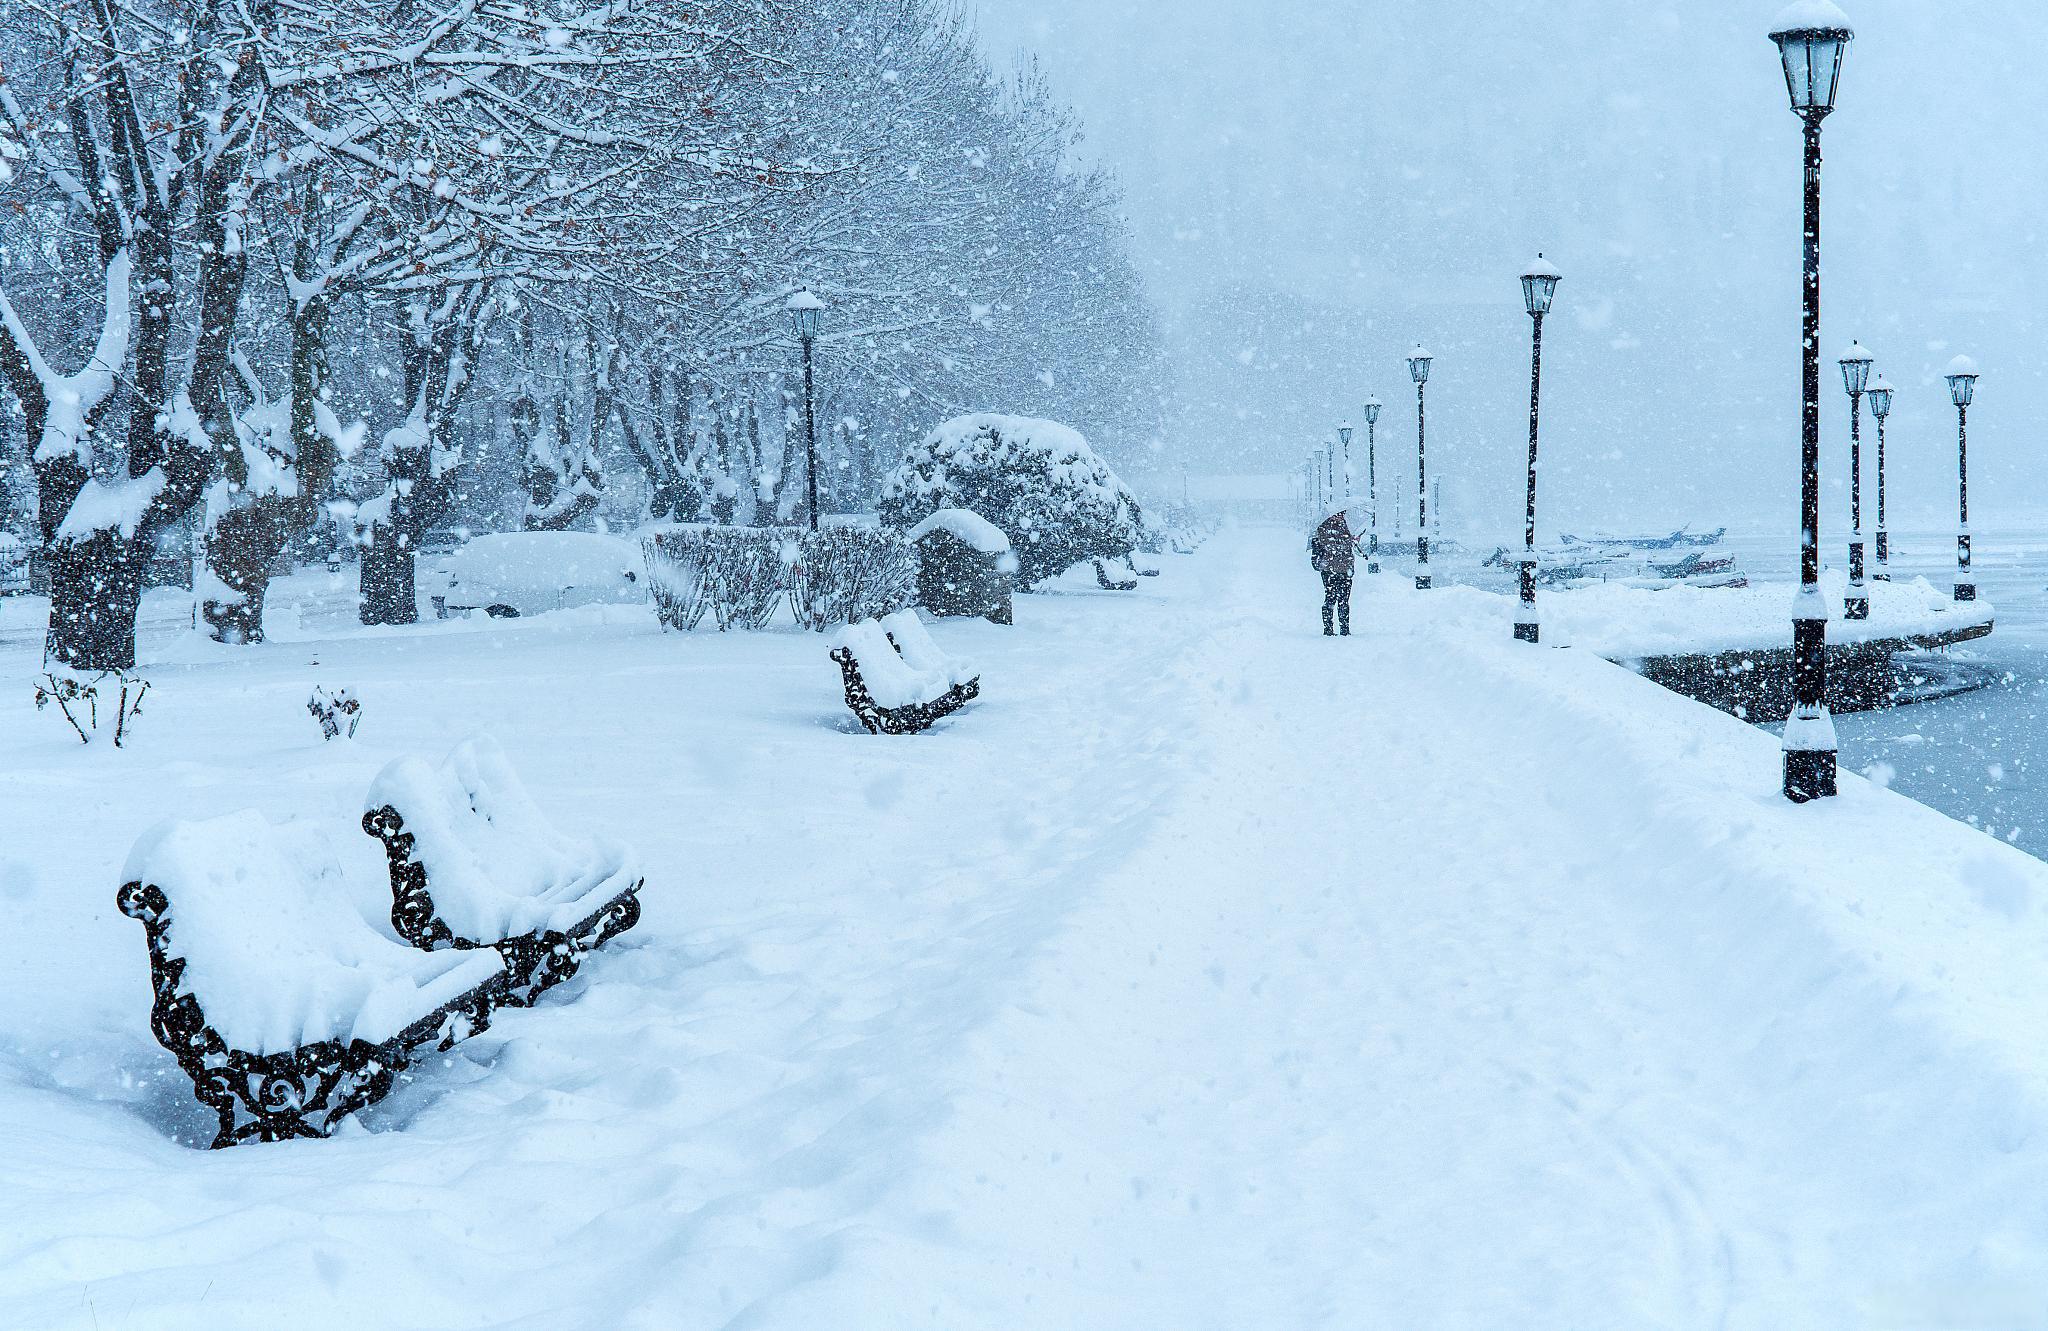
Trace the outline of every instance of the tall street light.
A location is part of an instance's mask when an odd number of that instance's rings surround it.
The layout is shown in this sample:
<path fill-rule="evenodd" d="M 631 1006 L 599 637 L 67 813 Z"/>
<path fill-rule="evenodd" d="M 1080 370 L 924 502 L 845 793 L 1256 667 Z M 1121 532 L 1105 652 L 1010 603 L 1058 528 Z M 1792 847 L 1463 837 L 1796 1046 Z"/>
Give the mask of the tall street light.
<path fill-rule="evenodd" d="M 1362 407 L 1368 428 L 1368 483 L 1369 529 L 1366 572 L 1375 575 L 1380 571 L 1377 559 L 1378 540 L 1377 529 L 1377 510 L 1375 429 L 1382 405 L 1377 396 L 1368 396 Z"/>
<path fill-rule="evenodd" d="M 1967 356 L 1959 355 L 1950 364 L 1945 374 L 1958 415 L 1959 479 L 1958 571 L 1953 594 L 1956 603 L 1974 602 L 1976 594 L 1972 570 L 1972 550 L 1968 511 L 1967 456 L 1967 412 L 1974 395 L 1974 387 L 1979 375 L 1975 362 Z"/>
<path fill-rule="evenodd" d="M 1804 132 L 1804 195 L 1801 365 L 1802 381 L 1800 586 L 1794 609 L 1793 707 L 1784 732 L 1783 793 L 1796 803 L 1837 794 L 1837 742 L 1826 699 L 1826 607 L 1819 590 L 1820 411 L 1819 304 L 1821 129 L 1824 118 L 1833 110 L 1845 53 L 1854 36 L 1845 15 L 1829 0 L 1794 0 L 1770 36 L 1779 49 L 1793 112 L 1802 119 Z"/>
<path fill-rule="evenodd" d="M 1851 400 L 1851 535 L 1849 549 L 1849 585 L 1845 597 L 1844 618 L 1851 621 L 1868 620 L 1869 603 L 1865 581 L 1865 545 L 1862 528 L 1860 498 L 1860 423 L 1861 401 L 1868 384 L 1873 357 L 1859 342 L 1852 344 L 1839 360 L 1845 388 Z"/>
<path fill-rule="evenodd" d="M 814 342 L 819 331 L 825 305 L 823 301 L 805 288 L 791 295 L 785 306 L 793 330 L 801 345 L 804 371 L 804 398 L 808 491 L 809 528 L 815 532 L 819 527 L 819 501 L 814 403 Z"/>
<path fill-rule="evenodd" d="M 1549 312 L 1561 274 L 1539 253 L 1536 261 L 1521 275 L 1525 305 L 1532 319 L 1532 370 L 1525 520 L 1525 547 L 1520 572 L 1520 601 L 1514 629 L 1515 640 L 1537 644 L 1540 634 L 1535 598 L 1537 564 L 1535 546 L 1542 331 L 1544 316 Z"/>
<path fill-rule="evenodd" d="M 1346 421 L 1339 424 L 1337 431 L 1342 448 L 1342 476 L 1341 493 L 1344 504 L 1348 507 L 1351 494 L 1351 467 L 1349 453 L 1349 447 L 1354 430 L 1350 422 Z"/>
<path fill-rule="evenodd" d="M 1875 534 L 1876 571 L 1873 580 L 1889 583 L 1889 547 L 1886 512 L 1886 421 L 1891 410 L 1894 388 L 1881 375 L 1869 386 L 1868 393 L 1872 413 L 1876 422 L 1878 434 L 1877 469 L 1877 526 Z"/>
<path fill-rule="evenodd" d="M 1419 344 L 1408 357 L 1407 362 L 1417 390 L 1418 418 L 1418 516 L 1417 531 L 1418 563 L 1415 584 L 1417 589 L 1428 590 L 1432 585 L 1429 562 L 1428 491 L 1426 456 L 1426 407 L 1425 388 L 1433 358 Z"/>

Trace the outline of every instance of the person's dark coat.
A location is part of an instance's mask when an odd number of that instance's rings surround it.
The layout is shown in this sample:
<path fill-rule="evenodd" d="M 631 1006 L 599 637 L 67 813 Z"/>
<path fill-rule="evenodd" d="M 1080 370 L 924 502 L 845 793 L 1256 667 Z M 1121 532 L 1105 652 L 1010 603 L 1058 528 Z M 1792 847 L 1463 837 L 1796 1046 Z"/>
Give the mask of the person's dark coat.
<path fill-rule="evenodd" d="M 1312 567 L 1324 577 L 1347 576 L 1354 571 L 1356 551 L 1355 537 L 1349 529 L 1346 512 L 1340 511 L 1333 514 L 1316 528 L 1309 542 Z"/>

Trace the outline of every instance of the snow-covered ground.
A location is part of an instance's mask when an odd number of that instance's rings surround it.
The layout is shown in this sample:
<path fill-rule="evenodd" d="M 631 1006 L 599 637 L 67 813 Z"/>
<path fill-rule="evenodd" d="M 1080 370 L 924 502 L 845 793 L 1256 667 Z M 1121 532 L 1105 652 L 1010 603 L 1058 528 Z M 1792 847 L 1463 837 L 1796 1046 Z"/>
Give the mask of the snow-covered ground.
<path fill-rule="evenodd" d="M 152 692 L 135 748 L 85 750 L 27 703 L 33 635 L 0 624 L 0 1119 L 0 1325 L 33 1328 L 896 1328 L 2026 1325 L 2048 1292 L 2048 976 L 2048 866 L 1855 777 L 1828 807 L 1786 806 L 1772 738 L 1578 651 L 1519 648 L 1496 619 L 1389 577 L 1360 583 L 1357 638 L 1324 640 L 1297 532 L 1230 531 L 1127 595 L 1072 588 L 1019 601 L 1015 629 L 948 620 L 934 636 L 983 668 L 983 699 L 922 738 L 858 734 L 816 635 L 662 635 L 641 606 L 371 632 L 348 627 L 340 586 L 317 576 L 281 590 L 285 641 L 230 651 L 174 633 L 173 593 L 152 597 Z M 477 730 L 492 731 L 544 806 L 632 845 L 648 870 L 645 920 L 532 1010 L 510 1012 L 333 1140 L 197 1151 L 212 1125 L 149 1032 L 141 931 L 112 905 L 127 847 L 155 819 L 235 810 L 333 819 L 358 872 L 379 872 L 378 846 L 347 827 L 374 772 L 397 754 L 437 755 Z M 366 705 L 359 739 L 325 746 L 303 704 L 314 683 L 351 686 Z"/>

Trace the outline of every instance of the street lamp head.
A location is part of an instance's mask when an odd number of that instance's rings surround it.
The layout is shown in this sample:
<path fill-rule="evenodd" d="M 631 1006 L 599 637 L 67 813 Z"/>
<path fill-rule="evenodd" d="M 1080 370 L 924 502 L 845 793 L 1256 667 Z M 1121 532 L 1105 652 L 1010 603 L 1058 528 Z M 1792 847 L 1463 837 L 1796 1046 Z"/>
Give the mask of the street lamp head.
<path fill-rule="evenodd" d="M 1870 384 L 1867 391 L 1873 416 L 1881 422 L 1886 419 L 1891 409 L 1894 387 L 1881 375 Z"/>
<path fill-rule="evenodd" d="M 1428 381 L 1433 356 L 1419 345 L 1406 357 L 1413 381 L 1419 385 Z"/>
<path fill-rule="evenodd" d="M 1833 111 L 1845 52 L 1855 36 L 1845 13 L 1831 0 L 1794 0 L 1781 12 L 1770 37 L 1779 48 L 1793 111 L 1805 118 L 1816 121 Z"/>
<path fill-rule="evenodd" d="M 1974 387 L 1979 375 L 1976 363 L 1967 355 L 1958 355 L 1948 366 L 1945 374 L 1954 404 L 1959 407 L 1966 407 L 1972 403 Z"/>
<path fill-rule="evenodd" d="M 1839 360 L 1846 392 L 1853 397 L 1866 391 L 1874 356 L 1859 343 L 1852 343 Z"/>
<path fill-rule="evenodd" d="M 1526 308 L 1532 317 L 1541 317 L 1550 311 L 1557 285 L 1562 275 L 1539 253 L 1536 260 L 1521 276 Z"/>
<path fill-rule="evenodd" d="M 1354 432 L 1354 428 L 1348 421 L 1339 424 L 1337 431 L 1341 444 L 1348 447 Z"/>
<path fill-rule="evenodd" d="M 1363 412 L 1369 426 L 1375 425 L 1380 413 L 1382 405 L 1379 399 L 1375 395 L 1368 397 L 1363 405 Z"/>
<path fill-rule="evenodd" d="M 825 306 L 823 301 L 807 289 L 801 289 L 789 297 L 785 306 L 794 333 L 801 341 L 809 341 L 817 336 Z"/>

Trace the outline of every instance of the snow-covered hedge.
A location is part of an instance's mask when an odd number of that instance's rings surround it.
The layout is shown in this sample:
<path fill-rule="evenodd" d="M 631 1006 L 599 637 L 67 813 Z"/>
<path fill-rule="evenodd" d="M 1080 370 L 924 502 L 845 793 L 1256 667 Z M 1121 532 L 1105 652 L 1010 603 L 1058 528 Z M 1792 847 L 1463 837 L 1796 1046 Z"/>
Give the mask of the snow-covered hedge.
<path fill-rule="evenodd" d="M 885 523 L 910 528 L 944 507 L 970 509 L 1007 534 L 1018 563 L 1019 582 L 1027 588 L 1089 558 L 1123 558 L 1135 548 L 1140 536 L 1141 508 L 1133 495 L 1076 430 L 1053 421 L 977 413 L 946 422 L 913 447 L 885 482 L 880 512 Z"/>
<path fill-rule="evenodd" d="M 662 529 L 643 538 L 649 584 L 658 617 L 667 628 L 693 630 L 709 612 L 721 631 L 764 627 L 786 593 L 798 623 L 819 630 L 897 611 L 915 603 L 917 555 L 897 531 L 837 526 L 814 531 L 686 523 Z"/>
<path fill-rule="evenodd" d="M 888 615 L 913 605 L 917 597 L 918 557 L 901 533 L 885 528 L 834 526 L 803 534 L 799 541 L 797 561 L 792 571 L 791 602 L 798 622 L 815 631 Z"/>
<path fill-rule="evenodd" d="M 781 597 L 790 590 L 798 554 L 799 533 L 794 529 L 681 524 L 649 534 L 642 543 L 657 615 L 665 627 L 681 631 L 694 630 L 710 610 L 719 629 L 759 629 L 767 623 Z"/>

